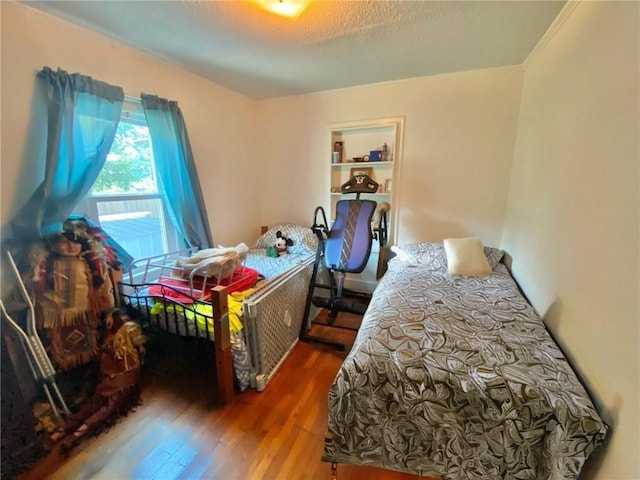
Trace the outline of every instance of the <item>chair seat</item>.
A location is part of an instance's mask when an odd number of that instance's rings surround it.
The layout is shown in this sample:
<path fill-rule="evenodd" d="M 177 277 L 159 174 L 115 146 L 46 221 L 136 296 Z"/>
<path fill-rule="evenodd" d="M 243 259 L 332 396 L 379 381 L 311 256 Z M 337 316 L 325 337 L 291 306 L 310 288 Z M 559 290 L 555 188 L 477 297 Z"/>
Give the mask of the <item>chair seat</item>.
<path fill-rule="evenodd" d="M 366 266 L 371 252 L 372 240 L 371 226 L 370 222 L 377 204 L 374 200 L 359 200 L 341 200 L 336 203 L 336 219 L 326 240 L 324 255 L 326 267 L 338 271 L 349 273 L 361 273 Z"/>

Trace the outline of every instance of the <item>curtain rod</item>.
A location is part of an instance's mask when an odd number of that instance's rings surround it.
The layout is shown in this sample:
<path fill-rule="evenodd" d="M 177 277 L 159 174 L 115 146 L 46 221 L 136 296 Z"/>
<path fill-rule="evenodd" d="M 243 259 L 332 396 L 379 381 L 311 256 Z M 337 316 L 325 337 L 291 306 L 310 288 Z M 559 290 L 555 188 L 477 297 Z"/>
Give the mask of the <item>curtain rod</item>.
<path fill-rule="evenodd" d="M 134 101 L 139 102 L 141 101 L 141 99 L 138 95 L 138 97 L 130 95 L 125 94 L 124 96 L 124 100 Z"/>

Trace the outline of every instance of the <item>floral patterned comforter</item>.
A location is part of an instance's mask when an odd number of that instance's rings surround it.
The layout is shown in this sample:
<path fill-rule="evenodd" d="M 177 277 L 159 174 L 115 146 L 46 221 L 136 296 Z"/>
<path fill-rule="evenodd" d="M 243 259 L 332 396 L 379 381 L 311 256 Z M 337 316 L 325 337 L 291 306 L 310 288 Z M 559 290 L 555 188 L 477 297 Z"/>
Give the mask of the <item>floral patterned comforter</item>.
<path fill-rule="evenodd" d="M 537 314 L 524 298 L 504 265 L 499 263 L 503 251 L 484 247 L 493 271 L 489 278 L 453 277 L 447 273 L 446 258 L 442 244 L 422 243 L 402 247 L 375 291 L 352 349 L 329 390 L 329 416 L 323 456 L 324 461 L 371 465 L 423 475 L 439 476 L 445 479 L 576 479 L 586 459 L 605 438 L 607 427 L 597 413 L 587 393 Z"/>

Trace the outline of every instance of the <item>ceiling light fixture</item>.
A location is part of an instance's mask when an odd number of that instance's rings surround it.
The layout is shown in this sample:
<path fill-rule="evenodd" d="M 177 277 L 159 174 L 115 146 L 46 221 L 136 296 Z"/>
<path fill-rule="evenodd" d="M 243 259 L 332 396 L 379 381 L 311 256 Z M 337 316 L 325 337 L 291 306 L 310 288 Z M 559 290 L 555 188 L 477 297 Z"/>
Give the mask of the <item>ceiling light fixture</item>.
<path fill-rule="evenodd" d="M 266 10 L 272 13 L 283 16 L 295 19 L 308 7 L 312 0 L 252 0 Z"/>

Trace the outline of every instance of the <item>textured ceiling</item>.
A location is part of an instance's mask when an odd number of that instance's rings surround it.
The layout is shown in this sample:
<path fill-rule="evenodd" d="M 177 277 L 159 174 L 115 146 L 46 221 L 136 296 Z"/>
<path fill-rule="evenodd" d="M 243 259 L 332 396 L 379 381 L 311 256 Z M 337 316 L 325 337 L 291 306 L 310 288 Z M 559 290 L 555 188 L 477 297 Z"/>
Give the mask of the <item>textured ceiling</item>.
<path fill-rule="evenodd" d="M 261 9 L 251 2 L 239 1 L 29 1 L 24 3 L 92 29 L 170 62 L 254 99 L 284 96 L 386 81 L 522 63 L 545 32 L 564 5 L 566 1 L 453 1 L 359 0 L 315 1 L 295 20 L 276 16 Z"/>

